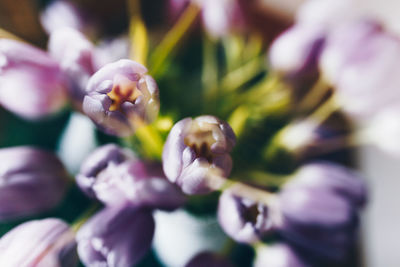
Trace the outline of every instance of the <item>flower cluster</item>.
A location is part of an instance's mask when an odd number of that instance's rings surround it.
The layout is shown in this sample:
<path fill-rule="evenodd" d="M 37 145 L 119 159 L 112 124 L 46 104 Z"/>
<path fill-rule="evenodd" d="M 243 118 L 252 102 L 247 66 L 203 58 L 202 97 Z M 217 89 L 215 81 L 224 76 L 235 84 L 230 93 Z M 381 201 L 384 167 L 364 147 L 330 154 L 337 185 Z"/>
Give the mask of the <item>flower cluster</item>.
<path fill-rule="evenodd" d="M 400 53 L 400 40 L 375 21 L 363 17 L 349 0 L 309 0 L 298 11 L 294 24 L 270 43 L 271 36 L 263 36 L 254 26 L 255 1 L 229 0 L 164 0 L 159 19 L 145 1 L 128 0 L 129 18 L 117 17 L 129 24 L 129 30 L 100 19 L 102 13 L 87 1 L 56 0 L 43 10 L 40 20 L 49 36 L 47 52 L 20 40 L 0 38 L 0 121 L 5 117 L 0 135 L 0 147 L 4 133 L 13 130 L 13 121 L 18 123 L 63 125 L 65 121 L 60 114 L 85 117 L 84 122 L 94 129 L 90 142 L 96 145 L 80 164 L 79 172 L 67 170 L 68 158 L 61 160 L 52 152 L 39 148 L 42 144 L 54 148 L 60 143 L 69 146 L 62 134 L 53 145 L 49 140 L 29 138 L 7 148 L 0 148 L 0 221 L 8 232 L 0 238 L 0 266 L 78 266 L 79 262 L 87 266 L 129 267 L 134 265 L 161 266 L 258 266 L 267 267 L 343 266 L 354 261 L 361 212 L 368 200 L 367 184 L 357 171 L 352 170 L 351 150 L 355 145 L 373 144 L 394 155 L 400 154 L 398 113 L 400 77 L 397 66 Z M 180 237 L 188 229 L 195 234 L 202 233 L 191 223 L 167 223 L 176 215 L 202 222 L 216 232 L 202 239 L 219 237 L 226 245 L 218 248 Z M 160 238 L 165 227 L 175 236 L 170 240 L 162 240 L 169 248 L 184 247 L 196 248 L 177 252 L 179 260 L 163 256 Z M 85 152 L 86 130 L 67 128 Z M 107 36 L 101 29 L 101 24 L 109 24 L 130 35 Z"/>

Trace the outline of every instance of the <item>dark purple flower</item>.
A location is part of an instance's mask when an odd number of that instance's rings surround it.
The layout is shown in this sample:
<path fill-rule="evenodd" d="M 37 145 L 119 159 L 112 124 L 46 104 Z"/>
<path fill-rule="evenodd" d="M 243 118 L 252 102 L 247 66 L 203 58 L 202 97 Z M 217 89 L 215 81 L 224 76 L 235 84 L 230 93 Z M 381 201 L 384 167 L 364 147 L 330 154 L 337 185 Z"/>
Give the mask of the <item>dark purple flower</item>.
<path fill-rule="evenodd" d="M 136 62 L 129 60 L 119 60 L 119 61 L 105 65 L 90 78 L 86 90 L 87 94 L 84 98 L 83 107 L 84 112 L 106 133 L 121 136 L 128 136 L 133 134 L 137 128 L 146 124 L 154 120 L 158 113 L 159 107 L 158 88 L 153 78 L 147 74 L 147 69 L 142 65 Z"/>
<path fill-rule="evenodd" d="M 256 253 L 256 257 L 255 257 L 253 266 L 256 267 L 309 267 L 310 265 L 304 262 L 297 252 L 294 251 L 292 247 L 286 244 L 281 243 L 279 244 L 269 244 L 266 246 L 261 246 L 257 247 Z"/>
<path fill-rule="evenodd" d="M 186 267 L 206 267 L 204 266 L 211 267 L 233 267 L 232 263 L 227 259 L 215 253 L 211 252 L 201 252 L 193 257 L 185 266 Z"/>
<path fill-rule="evenodd" d="M 295 244 L 324 256 L 334 258 L 339 260 L 343 258 L 351 245 L 353 244 L 358 222 L 358 215 L 359 211 L 366 201 L 366 187 L 363 181 L 353 172 L 344 167 L 339 166 L 331 163 L 314 163 L 303 166 L 295 175 L 294 178 L 285 185 L 281 190 L 278 196 L 278 205 L 281 215 L 280 221 L 277 226 L 283 236 Z"/>
<path fill-rule="evenodd" d="M 154 220 L 150 211 L 145 210 L 133 209 L 126 206 L 115 206 L 106 208 L 99 212 L 80 228 L 77 234 L 78 250 L 79 257 L 86 266 L 104 266 L 121 267 L 132 266 L 138 262 L 146 253 L 150 249 L 154 232 Z"/>
<path fill-rule="evenodd" d="M 82 166 L 81 172 L 77 177 L 78 184 L 90 195 L 94 196 L 105 204 L 110 205 L 118 205 L 125 202 L 135 206 L 142 206 L 161 209 L 171 210 L 180 206 L 185 202 L 185 198 L 178 188 L 167 180 L 164 175 L 160 164 L 156 163 L 149 163 L 142 161 L 127 151 L 115 145 L 106 145 L 96 150 L 86 161 Z"/>
<path fill-rule="evenodd" d="M 67 173 L 58 158 L 52 153 L 29 147 L 16 147 L 0 149 L 0 220 L 7 220 L 30 215 L 48 210 L 56 206 L 62 199 L 66 190 L 68 181 Z"/>
<path fill-rule="evenodd" d="M 82 103 L 85 93 L 86 86 L 89 79 L 98 68 L 95 64 L 95 47 L 82 33 L 72 28 L 65 27 L 53 32 L 50 36 L 48 47 L 50 53 L 59 63 L 62 69 L 68 76 L 72 85 L 70 94 L 78 109 L 82 109 Z"/>
<path fill-rule="evenodd" d="M 174 125 L 170 132 L 164 147 L 162 156 L 164 172 L 170 181 L 177 184 L 187 194 L 200 194 L 207 193 L 213 190 L 210 186 L 212 182 L 212 176 L 216 174 L 220 176 L 227 177 L 230 173 L 232 166 L 232 161 L 230 153 L 235 143 L 235 136 L 231 128 L 227 123 L 212 116 L 201 116 L 194 119 L 190 118 L 185 118 Z"/>
<path fill-rule="evenodd" d="M 7 266 L 11 267 L 24 266 L 52 266 L 56 267 L 67 266 L 77 266 L 78 262 L 78 258 L 76 254 L 76 248 L 75 237 L 73 232 L 66 223 L 58 219 L 52 218 L 47 219 L 30 221 L 24 223 L 14 228 L 3 236 L 0 240 L 0 266 Z"/>
<path fill-rule="evenodd" d="M 69 85 L 66 78 L 61 71 L 58 63 L 43 51 L 27 44 L 18 41 L 7 39 L 0 39 L 0 104 L 7 109 L 27 119 L 36 119 L 59 111 L 67 103 L 67 91 Z"/>
<path fill-rule="evenodd" d="M 218 208 L 218 220 L 222 228 L 230 237 L 239 242 L 244 243 L 254 243 L 260 240 L 262 237 L 271 232 L 273 228 L 273 212 L 271 208 L 272 205 L 266 205 L 242 196 L 240 187 L 226 189 L 220 197 Z"/>

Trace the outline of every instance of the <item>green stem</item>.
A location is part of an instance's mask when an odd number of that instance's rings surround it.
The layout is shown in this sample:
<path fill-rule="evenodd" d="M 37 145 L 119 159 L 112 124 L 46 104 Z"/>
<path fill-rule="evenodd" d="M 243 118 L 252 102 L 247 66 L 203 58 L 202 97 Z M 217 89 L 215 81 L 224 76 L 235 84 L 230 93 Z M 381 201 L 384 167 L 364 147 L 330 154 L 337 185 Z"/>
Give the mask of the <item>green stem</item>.
<path fill-rule="evenodd" d="M 162 41 L 155 49 L 153 54 L 151 58 L 152 66 L 150 72 L 153 76 L 157 76 L 174 47 L 175 47 L 193 23 L 195 19 L 199 13 L 200 9 L 195 3 L 191 3 L 186 9 L 178 21 L 173 27 L 166 35 Z"/>
<path fill-rule="evenodd" d="M 142 64 L 146 65 L 147 58 L 148 52 L 148 35 L 147 30 L 141 15 L 140 4 L 140 0 L 128 0 L 129 14 L 130 18 L 129 27 L 129 32 L 131 43 L 130 53 L 130 57 L 134 60 Z"/>
<path fill-rule="evenodd" d="M 144 156 L 149 159 L 156 160 L 161 160 L 162 151 L 163 147 L 163 139 L 160 134 L 159 132 L 154 125 L 146 125 L 137 129 L 136 133 L 135 133 L 134 137 L 136 137 L 139 141 L 143 150 Z"/>
<path fill-rule="evenodd" d="M 202 79 L 204 94 L 204 102 L 206 105 L 205 110 L 210 111 L 214 111 L 217 105 L 218 91 L 218 68 L 217 55 L 216 57 L 217 50 L 215 41 L 211 39 L 206 35 L 203 39 L 203 54 L 202 75 Z"/>
<path fill-rule="evenodd" d="M 339 105 L 336 100 L 335 95 L 332 95 L 310 115 L 306 119 L 314 123 L 315 127 L 316 128 L 322 124 L 325 121 L 335 112 L 339 109 Z"/>
<path fill-rule="evenodd" d="M 256 57 L 243 65 L 227 74 L 222 80 L 221 87 L 225 93 L 231 92 L 239 88 L 259 74 L 264 70 L 263 65 L 264 67 L 264 59 L 261 57 Z"/>
<path fill-rule="evenodd" d="M 98 210 L 99 206 L 100 205 L 96 203 L 91 206 L 80 216 L 72 223 L 71 228 L 74 232 L 77 232 L 84 223 Z"/>
<path fill-rule="evenodd" d="M 307 93 L 303 98 L 298 107 L 300 111 L 305 110 L 311 109 L 317 105 L 326 94 L 328 92 L 329 88 L 329 87 L 323 78 L 321 77 Z"/>

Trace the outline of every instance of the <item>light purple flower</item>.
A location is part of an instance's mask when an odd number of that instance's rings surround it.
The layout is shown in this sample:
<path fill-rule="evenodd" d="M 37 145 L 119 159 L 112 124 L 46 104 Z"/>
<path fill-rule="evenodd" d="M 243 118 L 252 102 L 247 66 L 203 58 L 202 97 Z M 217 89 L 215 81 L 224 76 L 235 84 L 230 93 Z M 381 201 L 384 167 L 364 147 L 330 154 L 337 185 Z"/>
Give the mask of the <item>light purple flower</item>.
<path fill-rule="evenodd" d="M 47 219 L 30 221 L 24 223 L 14 228 L 3 236 L 0 240 L 0 266 L 15 267 L 24 266 L 28 267 L 41 266 L 50 266 L 54 267 L 71 266 L 77 266 L 78 262 L 78 258 L 76 254 L 76 246 L 74 234 L 67 224 L 59 219 L 51 218 Z"/>
<path fill-rule="evenodd" d="M 390 105 L 398 105 L 400 102 L 400 96 L 397 92 L 400 85 L 400 78 L 398 64 L 400 57 L 400 42 L 398 38 L 387 33 L 375 22 L 362 20 L 336 29 L 330 36 L 321 57 L 320 68 L 325 79 L 331 84 L 335 86 L 337 99 L 342 108 L 354 118 L 364 120 Z"/>
<path fill-rule="evenodd" d="M 65 27 L 72 28 L 82 32 L 89 31 L 89 24 L 87 20 L 87 16 L 71 1 L 65 0 L 57 0 L 51 2 L 40 15 L 40 20 L 43 27 L 49 35 L 56 31 Z"/>
<path fill-rule="evenodd" d="M 81 172 L 77 177 L 78 184 L 90 195 L 95 197 L 107 205 L 118 205 L 127 202 L 131 205 L 169 210 L 172 210 L 180 206 L 185 202 L 185 198 L 178 188 L 167 180 L 164 175 L 160 164 L 141 161 L 128 151 L 111 144 L 99 148 L 91 155 L 87 159 L 82 166 Z"/>
<path fill-rule="evenodd" d="M 326 30 L 319 25 L 311 24 L 296 24 L 290 28 L 278 37 L 273 43 L 269 52 L 269 59 L 271 67 L 276 71 L 290 78 L 291 78 L 303 75 L 309 75 L 318 71 L 318 60 L 324 44 L 326 36 Z"/>
<path fill-rule="evenodd" d="M 294 251 L 292 247 L 286 244 L 282 243 L 276 244 L 269 244 L 266 246 L 259 246 L 256 251 L 256 256 L 254 260 L 253 266 L 256 267 L 307 267 L 311 265 L 305 263 L 298 253 Z"/>
<path fill-rule="evenodd" d="M 324 163 L 314 163 L 303 166 L 295 175 L 291 181 L 284 185 L 278 196 L 278 205 L 281 215 L 281 220 L 277 227 L 283 236 L 295 244 L 325 257 L 333 258 L 339 260 L 343 259 L 354 241 L 356 230 L 358 223 L 358 214 L 360 210 L 366 202 L 366 187 L 363 181 L 355 173 L 344 167 L 331 163 Z"/>
<path fill-rule="evenodd" d="M 215 253 L 211 252 L 206 252 L 206 251 L 198 254 L 193 257 L 185 266 L 186 267 L 206 267 L 204 266 L 211 267 L 233 267 L 232 263 L 227 259 Z"/>
<path fill-rule="evenodd" d="M 116 206 L 106 208 L 99 212 L 80 228 L 77 234 L 78 250 L 79 257 L 86 266 L 100 266 L 121 267 L 132 266 L 138 262 L 146 253 L 150 249 L 154 231 L 154 220 L 150 211 L 134 209 L 124 206 Z"/>
<path fill-rule="evenodd" d="M 67 188 L 68 178 L 67 174 L 62 164 L 54 154 L 41 150 L 29 147 L 16 147 L 0 149 L 0 220 L 8 220 L 26 216 L 49 210 L 57 205 L 62 199 Z"/>
<path fill-rule="evenodd" d="M 175 183 L 187 194 L 200 194 L 212 191 L 210 187 L 212 176 L 216 174 L 220 176 L 227 177 L 230 173 L 232 166 L 232 161 L 230 153 L 235 143 L 235 136 L 231 128 L 227 123 L 212 116 L 201 116 L 194 119 L 190 118 L 186 118 L 175 124 L 171 130 L 164 146 L 162 158 L 164 171 L 167 177 L 171 182 Z"/>
<path fill-rule="evenodd" d="M 67 102 L 67 89 L 69 85 L 66 78 L 61 71 L 58 63 L 44 52 L 34 47 L 24 43 L 8 39 L 0 39 L 0 104 L 7 109 L 27 119 L 36 119 L 59 111 Z"/>
<path fill-rule="evenodd" d="M 84 99 L 83 106 L 84 111 L 105 133 L 121 136 L 128 136 L 133 134 L 137 128 L 154 120 L 158 113 L 159 107 L 158 88 L 153 78 L 147 74 L 147 69 L 142 65 L 136 62 L 129 60 L 119 60 L 119 61 L 105 65 L 90 78 L 86 90 L 87 94 Z"/>
<path fill-rule="evenodd" d="M 72 98 L 78 109 L 81 109 L 82 103 L 85 93 L 86 86 L 89 79 L 98 69 L 95 63 L 95 47 L 82 33 L 72 28 L 61 28 L 51 33 L 48 46 L 49 53 L 58 61 L 62 69 L 68 76 L 72 84 L 70 93 Z"/>
<path fill-rule="evenodd" d="M 232 238 L 238 242 L 245 243 L 254 243 L 261 240 L 261 238 L 273 230 L 273 209 L 271 209 L 272 205 L 266 205 L 240 195 L 240 188 L 226 189 L 220 197 L 218 207 L 218 220 L 223 230 Z"/>
<path fill-rule="evenodd" d="M 128 160 L 135 158 L 132 152 L 127 149 L 123 149 L 118 146 L 114 144 L 108 144 L 100 147 L 93 151 L 82 164 L 80 171 L 76 178 L 78 184 L 83 191 L 91 197 L 95 197 L 95 194 L 93 190 L 93 186 L 96 182 L 97 176 L 102 172 L 108 168 L 118 165 Z"/>
<path fill-rule="evenodd" d="M 236 0 L 193 0 L 198 2 L 198 3 L 202 9 L 202 18 L 204 26 L 209 34 L 213 37 L 216 38 L 225 36 L 231 32 L 242 28 L 245 24 L 245 19 L 238 1 Z"/>

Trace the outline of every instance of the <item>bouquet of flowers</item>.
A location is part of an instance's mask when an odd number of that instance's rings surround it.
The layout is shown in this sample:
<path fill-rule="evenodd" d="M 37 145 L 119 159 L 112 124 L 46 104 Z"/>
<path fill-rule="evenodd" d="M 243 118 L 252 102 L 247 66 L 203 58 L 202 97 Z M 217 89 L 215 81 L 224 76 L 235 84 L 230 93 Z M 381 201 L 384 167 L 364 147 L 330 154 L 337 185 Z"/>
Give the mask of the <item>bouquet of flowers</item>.
<path fill-rule="evenodd" d="M 262 15 L 252 0 L 211 0 L 119 1 L 89 5 L 83 1 L 57 0 L 46 4 L 40 16 L 41 22 L 49 37 L 46 51 L 4 30 L 0 30 L 0 124 L 0 235 L 0 267 L 37 266 L 102 266 L 119 267 L 142 266 L 245 266 L 268 267 L 357 266 L 357 250 L 359 214 L 367 202 L 367 187 L 364 179 L 354 170 L 353 149 L 362 145 L 373 145 L 396 156 L 400 153 L 399 133 L 400 75 L 396 74 L 400 53 L 400 40 L 374 20 L 364 17 L 349 0 L 309 0 L 297 12 L 294 23 L 276 38 L 268 26 L 269 19 Z M 126 17 L 116 17 L 111 7 L 122 4 Z"/>

